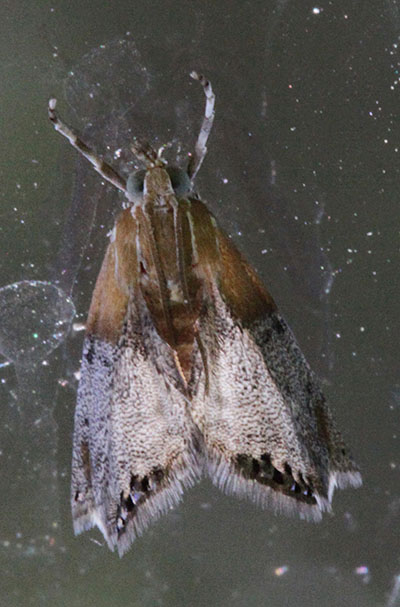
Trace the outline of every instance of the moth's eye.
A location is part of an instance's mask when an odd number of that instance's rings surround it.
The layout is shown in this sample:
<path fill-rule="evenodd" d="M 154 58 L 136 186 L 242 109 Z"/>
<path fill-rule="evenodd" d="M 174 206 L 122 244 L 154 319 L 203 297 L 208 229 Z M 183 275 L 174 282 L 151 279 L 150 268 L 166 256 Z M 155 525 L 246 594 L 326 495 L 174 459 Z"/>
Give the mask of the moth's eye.
<path fill-rule="evenodd" d="M 191 182 L 189 177 L 187 173 L 183 170 L 178 168 L 172 167 L 166 167 L 166 170 L 170 178 L 172 186 L 177 197 L 182 197 L 189 193 L 191 189 Z"/>
<path fill-rule="evenodd" d="M 126 185 L 127 191 L 130 196 L 133 200 L 141 200 L 143 196 L 144 182 L 146 171 L 144 170 L 139 170 L 130 174 Z"/>

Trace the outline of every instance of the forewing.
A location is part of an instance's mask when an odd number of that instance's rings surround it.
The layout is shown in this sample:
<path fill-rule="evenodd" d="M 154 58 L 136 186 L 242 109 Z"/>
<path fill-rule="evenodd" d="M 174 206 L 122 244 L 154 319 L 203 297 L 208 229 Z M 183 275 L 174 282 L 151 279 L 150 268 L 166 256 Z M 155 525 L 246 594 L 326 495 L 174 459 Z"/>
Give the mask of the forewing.
<path fill-rule="evenodd" d="M 279 314 L 273 301 L 252 269 L 225 236 L 218 231 L 220 262 L 218 272 L 208 272 L 203 268 L 207 286 L 203 310 L 198 324 L 199 338 L 206 356 L 205 368 L 198 353 L 195 367 L 200 370 L 192 385 L 193 394 L 192 415 L 204 437 L 208 456 L 208 470 L 213 482 L 227 492 L 251 498 L 262 506 L 270 506 L 279 511 L 298 512 L 302 517 L 318 520 L 323 510 L 329 509 L 334 486 L 360 485 L 360 475 L 335 426 L 316 378 L 302 354 L 288 325 Z"/>
<path fill-rule="evenodd" d="M 159 337 L 143 299 L 132 283 L 126 293 L 121 288 L 121 265 L 115 245 L 111 243 L 96 286 L 88 322 L 88 333 L 85 339 L 75 419 L 71 497 L 74 526 L 76 534 L 97 524 L 110 548 L 117 548 L 121 555 L 127 550 L 132 542 L 151 522 L 180 501 L 184 488 L 193 484 L 201 470 L 196 441 L 196 429 L 187 412 L 187 401 L 172 349 Z M 114 293 L 112 305 L 106 303 L 110 294 Z M 116 305 L 119 311 L 119 319 L 115 318 Z"/>

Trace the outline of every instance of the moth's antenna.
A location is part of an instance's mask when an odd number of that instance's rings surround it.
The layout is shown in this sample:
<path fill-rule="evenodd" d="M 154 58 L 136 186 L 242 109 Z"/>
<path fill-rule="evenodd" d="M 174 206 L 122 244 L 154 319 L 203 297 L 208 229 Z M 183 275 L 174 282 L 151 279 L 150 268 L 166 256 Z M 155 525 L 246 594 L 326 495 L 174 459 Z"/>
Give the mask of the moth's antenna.
<path fill-rule="evenodd" d="M 191 180 L 193 182 L 207 153 L 207 149 L 206 145 L 212 128 L 215 112 L 214 113 L 215 97 L 211 84 L 204 76 L 192 71 L 190 75 L 193 79 L 198 80 L 203 87 L 206 98 L 205 114 L 203 120 L 196 144 L 194 152 L 190 159 L 187 170 L 187 172 Z"/>
<path fill-rule="evenodd" d="M 126 181 L 108 164 L 91 150 L 79 137 L 76 132 L 75 132 L 59 118 L 55 110 L 56 106 L 56 99 L 53 98 L 48 101 L 48 115 L 56 131 L 57 131 L 67 138 L 73 147 L 87 159 L 93 166 L 96 171 L 106 180 L 121 190 L 126 193 Z"/>

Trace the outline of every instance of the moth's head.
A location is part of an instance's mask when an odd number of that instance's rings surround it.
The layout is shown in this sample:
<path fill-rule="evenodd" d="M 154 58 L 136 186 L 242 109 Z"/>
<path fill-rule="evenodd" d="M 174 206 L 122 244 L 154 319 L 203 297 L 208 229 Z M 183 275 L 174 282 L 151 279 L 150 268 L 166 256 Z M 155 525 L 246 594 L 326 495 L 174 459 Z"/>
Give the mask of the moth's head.
<path fill-rule="evenodd" d="M 126 189 L 130 200 L 136 203 L 141 202 L 144 194 L 149 192 L 156 193 L 167 193 L 174 194 L 178 199 L 186 196 L 191 192 L 192 186 L 190 179 L 186 171 L 176 167 L 171 167 L 165 166 L 163 167 L 154 167 L 133 172 L 129 176 L 127 183 Z"/>
<path fill-rule="evenodd" d="M 187 172 L 177 167 L 169 167 L 166 160 L 162 156 L 165 146 L 161 147 L 156 151 L 148 142 L 138 141 L 132 146 L 132 150 L 137 157 L 144 161 L 146 165 L 146 169 L 138 170 L 131 173 L 128 178 L 126 186 L 127 193 L 130 200 L 135 203 L 141 203 L 145 194 L 150 193 L 155 196 L 159 195 L 172 194 L 179 198 L 187 196 L 193 187 L 189 176 Z"/>

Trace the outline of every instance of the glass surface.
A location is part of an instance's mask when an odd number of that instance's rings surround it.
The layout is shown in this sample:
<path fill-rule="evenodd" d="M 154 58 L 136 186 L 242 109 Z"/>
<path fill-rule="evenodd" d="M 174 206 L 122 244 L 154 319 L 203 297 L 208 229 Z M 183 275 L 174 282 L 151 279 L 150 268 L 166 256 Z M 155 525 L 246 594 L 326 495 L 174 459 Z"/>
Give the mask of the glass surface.
<path fill-rule="evenodd" d="M 1 468 L 0 561 L 3 603 L 11 607 L 24 605 L 113 606 L 219 606 L 396 607 L 400 605 L 400 433 L 399 322 L 399 78 L 400 10 L 396 0 L 300 2 L 289 1 L 171 2 L 94 1 L 89 3 L 61 0 L 56 3 L 4 2 L 0 27 L 1 125 L 0 149 L 2 250 L 0 292 L 2 365 L 0 369 L 1 410 L 0 439 Z M 193 68 L 208 75 L 216 93 L 216 118 L 207 156 L 197 180 L 199 191 L 219 220 L 264 279 L 316 372 L 321 376 L 330 405 L 362 471 L 364 484 L 360 490 L 336 491 L 333 514 L 316 525 L 282 517 L 220 493 L 206 478 L 185 496 L 183 503 L 151 527 L 122 560 L 108 550 L 98 530 L 73 537 L 69 503 L 69 482 L 74 408 L 82 340 L 79 324 L 84 322 L 109 231 L 122 200 L 52 128 L 47 119 L 47 98 L 57 96 L 59 114 L 124 174 L 135 164 L 128 148 L 133 136 L 146 137 L 156 145 L 172 143 L 165 156 L 183 161 L 195 142 L 204 106 L 201 88 L 188 77 Z M 58 304 L 39 296 L 24 317 L 18 306 L 23 281 L 57 287 Z M 39 315 L 48 334 L 43 339 L 49 347 L 38 354 L 29 337 L 36 334 L 31 320 Z M 17 300 L 3 306 L 13 284 Z M 77 309 L 72 327 L 72 304 Z"/>

